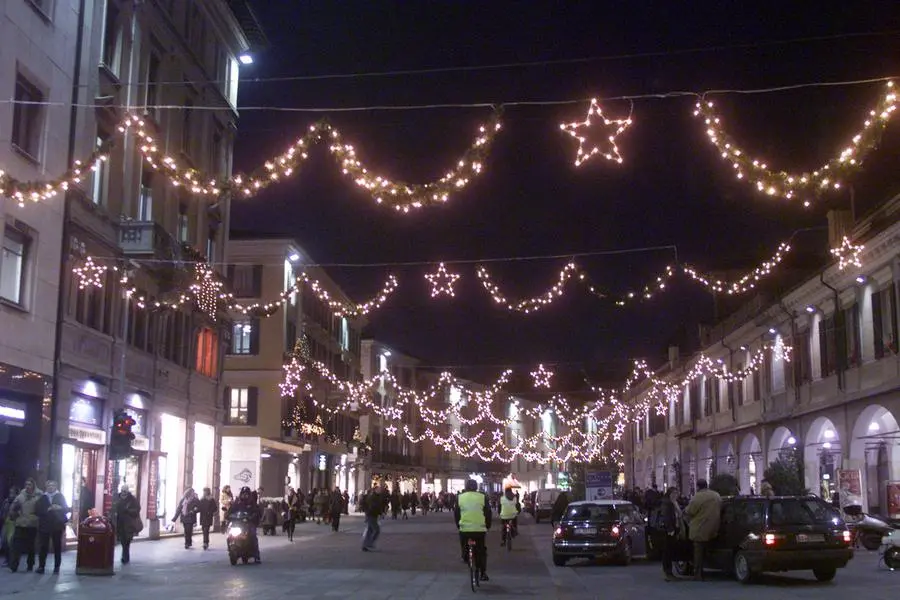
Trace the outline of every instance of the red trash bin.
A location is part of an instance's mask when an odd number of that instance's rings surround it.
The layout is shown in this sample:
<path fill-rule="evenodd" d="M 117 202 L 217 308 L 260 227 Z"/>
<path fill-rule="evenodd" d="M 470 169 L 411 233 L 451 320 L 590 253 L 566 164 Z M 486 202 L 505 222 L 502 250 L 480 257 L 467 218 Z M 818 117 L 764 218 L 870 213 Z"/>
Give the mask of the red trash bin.
<path fill-rule="evenodd" d="M 102 516 L 86 518 L 79 526 L 76 565 L 76 575 L 114 575 L 115 533 L 114 528 L 110 520 Z"/>

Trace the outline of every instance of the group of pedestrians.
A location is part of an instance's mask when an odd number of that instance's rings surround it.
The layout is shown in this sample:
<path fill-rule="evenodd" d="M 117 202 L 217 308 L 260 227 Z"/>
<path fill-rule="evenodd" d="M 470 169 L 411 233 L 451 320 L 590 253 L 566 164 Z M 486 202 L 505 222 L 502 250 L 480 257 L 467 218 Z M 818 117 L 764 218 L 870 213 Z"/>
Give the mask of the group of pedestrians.
<path fill-rule="evenodd" d="M 666 582 L 678 580 L 673 571 L 673 562 L 682 545 L 689 541 L 692 546 L 693 566 L 693 576 L 695 580 L 702 581 L 705 560 L 709 543 L 717 536 L 720 528 L 721 496 L 715 491 L 709 488 L 706 480 L 700 479 L 697 483 L 697 491 L 684 509 L 682 509 L 678 490 L 670 487 L 659 501 L 657 522 L 662 534 L 662 566 Z"/>
<path fill-rule="evenodd" d="M 6 557 L 5 565 L 14 573 L 19 569 L 22 557 L 25 556 L 27 572 L 45 573 L 47 559 L 51 545 L 54 553 L 54 573 L 59 574 L 65 527 L 69 519 L 70 510 L 55 481 L 47 481 L 44 492 L 38 488 L 34 479 L 28 477 L 22 490 L 12 488 L 0 508 L 0 523 L 2 523 L 2 542 L 0 546 Z M 37 554 L 37 568 L 34 567 Z"/>

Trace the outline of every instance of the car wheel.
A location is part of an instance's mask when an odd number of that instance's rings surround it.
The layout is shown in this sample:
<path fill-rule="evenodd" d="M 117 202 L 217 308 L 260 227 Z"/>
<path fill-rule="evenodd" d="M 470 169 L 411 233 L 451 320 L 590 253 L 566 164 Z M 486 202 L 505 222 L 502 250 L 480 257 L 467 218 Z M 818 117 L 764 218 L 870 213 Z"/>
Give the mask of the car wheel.
<path fill-rule="evenodd" d="M 865 549 L 872 551 L 878 550 L 881 544 L 881 536 L 878 534 L 866 534 L 862 536 L 861 542 Z"/>
<path fill-rule="evenodd" d="M 900 569 L 900 547 L 891 547 L 886 550 L 883 557 L 884 562 L 887 567 L 891 569 Z"/>
<path fill-rule="evenodd" d="M 754 574 L 750 567 L 746 554 L 739 550 L 735 555 L 733 568 L 735 577 L 740 583 L 746 584 L 752 581 Z"/>
<path fill-rule="evenodd" d="M 814 575 L 818 581 L 823 582 L 827 582 L 833 580 L 836 574 L 837 569 L 834 567 L 818 567 L 813 570 Z"/>
<path fill-rule="evenodd" d="M 560 567 L 565 566 L 567 559 L 565 556 L 558 554 L 554 552 L 552 556 L 554 565 Z"/>
<path fill-rule="evenodd" d="M 618 557 L 618 563 L 622 566 L 627 566 L 631 564 L 632 558 L 632 546 L 630 540 L 626 540 L 620 553 Z"/>

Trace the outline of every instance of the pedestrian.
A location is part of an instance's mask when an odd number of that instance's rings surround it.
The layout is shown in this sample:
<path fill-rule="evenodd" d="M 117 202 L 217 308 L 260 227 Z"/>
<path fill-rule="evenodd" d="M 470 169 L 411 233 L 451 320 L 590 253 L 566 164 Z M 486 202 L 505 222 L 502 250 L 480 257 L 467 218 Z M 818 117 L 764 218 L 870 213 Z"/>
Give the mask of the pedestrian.
<path fill-rule="evenodd" d="M 678 548 L 679 541 L 683 538 L 684 528 L 682 511 L 678 503 L 678 490 L 674 487 L 669 487 L 660 504 L 660 521 L 663 534 L 662 539 L 662 565 L 665 581 L 676 581 L 672 569 L 673 561 Z"/>
<path fill-rule="evenodd" d="M 703 568 L 709 542 L 713 540 L 718 534 L 720 525 L 721 497 L 716 491 L 708 489 L 707 480 L 701 479 L 697 481 L 697 492 L 691 500 L 684 512 L 688 520 L 690 540 L 693 544 L 693 556 L 694 580 L 703 581 Z"/>
<path fill-rule="evenodd" d="M 11 515 L 14 519 L 15 528 L 13 536 L 11 557 L 9 561 L 9 567 L 12 572 L 17 572 L 22 554 L 26 556 L 27 571 L 33 571 L 35 560 L 35 545 L 38 532 L 39 518 L 36 512 L 37 502 L 43 493 L 37 489 L 34 479 L 27 478 L 23 489 L 16 498 L 10 510 Z"/>
<path fill-rule="evenodd" d="M 218 507 L 215 498 L 212 494 L 210 488 L 206 487 L 203 490 L 203 494 L 198 503 L 198 513 L 203 539 L 203 549 L 207 550 L 209 546 L 209 536 L 215 517 L 218 512 Z"/>
<path fill-rule="evenodd" d="M 60 570 L 64 528 L 69 519 L 70 510 L 63 495 L 58 491 L 56 481 L 48 480 L 46 484 L 44 494 L 37 500 L 36 511 L 39 521 L 38 529 L 39 549 L 39 565 L 36 572 L 42 575 L 45 571 L 46 561 L 50 544 L 53 543 L 54 555 L 54 574 L 58 574 Z"/>
<path fill-rule="evenodd" d="M 94 492 L 88 484 L 86 478 L 82 477 L 78 499 L 78 525 L 86 519 L 90 515 L 90 511 L 95 508 L 95 499 Z"/>
<path fill-rule="evenodd" d="M 225 485 L 222 489 L 219 502 L 222 511 L 221 526 L 221 531 L 224 535 L 228 529 L 228 521 L 227 516 L 234 501 L 234 497 L 230 485 Z"/>
<path fill-rule="evenodd" d="M 343 512 L 343 497 L 339 488 L 336 488 L 332 496 L 330 510 L 332 530 L 334 532 L 338 532 L 341 516 Z"/>
<path fill-rule="evenodd" d="M 184 546 L 186 550 L 192 548 L 193 527 L 196 523 L 197 513 L 199 510 L 199 501 L 193 488 L 188 487 L 185 491 L 183 496 L 177 507 L 175 515 L 173 516 L 172 523 L 175 523 L 180 517 L 184 530 Z"/>
<path fill-rule="evenodd" d="M 760 495 L 764 497 L 773 497 L 775 494 L 773 487 L 767 479 L 762 479 L 760 486 Z"/>
<path fill-rule="evenodd" d="M 142 530 L 143 524 L 140 519 L 140 513 L 141 507 L 138 501 L 130 491 L 127 485 L 123 485 L 113 508 L 112 521 L 115 525 L 116 536 L 122 547 L 121 558 L 121 564 L 128 564 L 130 560 L 130 548 L 133 537 Z"/>
<path fill-rule="evenodd" d="M 289 488 L 288 494 L 285 501 L 286 529 L 288 536 L 289 542 L 293 542 L 293 537 L 297 521 L 300 517 L 301 505 L 301 501 L 300 497 L 293 488 Z"/>
<path fill-rule="evenodd" d="M 350 499 L 349 494 L 347 490 L 345 490 L 342 497 L 343 501 L 342 503 L 343 507 L 343 511 L 342 511 L 344 515 L 349 515 L 349 509 Z"/>
<path fill-rule="evenodd" d="M 384 511 L 384 494 L 378 490 L 374 488 L 363 495 L 360 502 L 360 505 L 365 515 L 366 527 L 364 533 L 362 547 L 362 551 L 374 551 L 376 542 L 380 534 L 380 526 L 379 521 Z"/>
<path fill-rule="evenodd" d="M 11 553 L 11 544 L 15 528 L 14 520 L 10 514 L 12 506 L 20 491 L 15 485 L 9 489 L 7 498 L 0 505 L 0 552 L 4 557 L 3 567 L 8 567 Z"/>
<path fill-rule="evenodd" d="M 561 491 L 554 502 L 551 511 L 551 525 L 555 527 L 556 523 L 560 521 L 564 515 L 569 504 L 570 500 L 568 493 L 565 491 Z"/>

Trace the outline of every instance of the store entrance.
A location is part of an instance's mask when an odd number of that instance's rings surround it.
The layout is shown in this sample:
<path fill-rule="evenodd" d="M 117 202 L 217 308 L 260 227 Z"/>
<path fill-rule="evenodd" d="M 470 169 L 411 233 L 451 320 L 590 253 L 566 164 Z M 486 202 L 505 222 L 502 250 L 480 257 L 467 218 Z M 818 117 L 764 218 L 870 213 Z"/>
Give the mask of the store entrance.
<path fill-rule="evenodd" d="M 72 539 L 76 537 L 76 526 L 89 516 L 89 512 L 97 507 L 96 499 L 97 477 L 97 463 L 101 448 L 88 448 L 69 443 L 63 443 L 62 450 L 60 489 L 72 509 L 72 518 L 67 527 L 67 538 Z"/>

